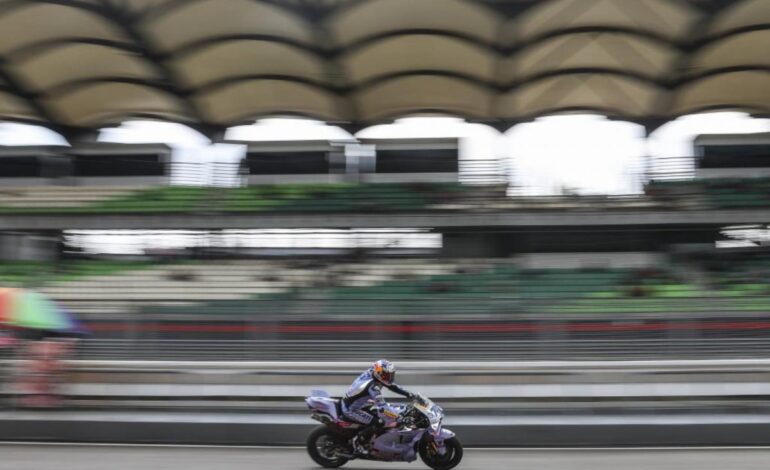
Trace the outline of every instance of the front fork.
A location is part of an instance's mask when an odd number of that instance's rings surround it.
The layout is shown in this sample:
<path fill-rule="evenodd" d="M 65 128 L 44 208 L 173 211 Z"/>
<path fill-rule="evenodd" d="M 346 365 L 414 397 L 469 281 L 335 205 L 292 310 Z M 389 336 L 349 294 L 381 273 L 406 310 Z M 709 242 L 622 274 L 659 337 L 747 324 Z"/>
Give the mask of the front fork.
<path fill-rule="evenodd" d="M 441 427 L 439 427 L 436 432 L 430 431 L 429 430 L 429 434 L 432 438 L 428 444 L 430 450 L 435 453 L 441 456 L 445 455 L 447 451 L 445 444 L 445 440 L 454 437 L 455 433 L 448 429 Z"/>
<path fill-rule="evenodd" d="M 429 444 L 429 449 L 431 453 L 443 456 L 446 454 L 446 447 L 443 442 L 443 441 L 439 443 L 438 441 L 432 440 Z"/>

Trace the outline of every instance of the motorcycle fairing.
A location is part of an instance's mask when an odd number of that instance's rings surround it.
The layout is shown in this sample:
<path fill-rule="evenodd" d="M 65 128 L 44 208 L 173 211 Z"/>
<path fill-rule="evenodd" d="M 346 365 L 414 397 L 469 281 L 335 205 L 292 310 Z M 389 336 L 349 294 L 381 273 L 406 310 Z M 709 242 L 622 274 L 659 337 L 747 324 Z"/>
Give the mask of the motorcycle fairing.
<path fill-rule="evenodd" d="M 377 437 L 372 446 L 372 451 L 378 460 L 391 461 L 400 461 L 411 462 L 417 459 L 416 445 L 422 437 L 425 431 L 421 429 L 417 430 L 391 430 Z"/>

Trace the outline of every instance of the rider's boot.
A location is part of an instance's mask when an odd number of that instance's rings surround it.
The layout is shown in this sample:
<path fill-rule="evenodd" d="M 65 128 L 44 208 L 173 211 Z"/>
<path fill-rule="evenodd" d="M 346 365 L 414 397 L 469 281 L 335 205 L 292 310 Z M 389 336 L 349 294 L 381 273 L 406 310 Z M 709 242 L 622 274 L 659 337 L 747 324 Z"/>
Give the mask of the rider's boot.
<path fill-rule="evenodd" d="M 366 440 L 363 435 L 359 433 L 353 438 L 352 443 L 353 449 L 355 454 L 365 456 L 369 454 L 368 446 L 366 444 Z"/>

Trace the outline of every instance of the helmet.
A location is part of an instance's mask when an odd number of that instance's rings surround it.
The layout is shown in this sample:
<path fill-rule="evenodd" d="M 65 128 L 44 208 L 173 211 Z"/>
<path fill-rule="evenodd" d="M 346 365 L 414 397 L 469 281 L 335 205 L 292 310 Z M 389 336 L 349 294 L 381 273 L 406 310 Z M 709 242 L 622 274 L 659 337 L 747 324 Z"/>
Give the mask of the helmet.
<path fill-rule="evenodd" d="M 389 385 L 393 383 L 395 378 L 395 366 L 390 362 L 384 359 L 382 359 L 375 362 L 372 367 L 372 374 L 375 379 L 384 384 Z"/>

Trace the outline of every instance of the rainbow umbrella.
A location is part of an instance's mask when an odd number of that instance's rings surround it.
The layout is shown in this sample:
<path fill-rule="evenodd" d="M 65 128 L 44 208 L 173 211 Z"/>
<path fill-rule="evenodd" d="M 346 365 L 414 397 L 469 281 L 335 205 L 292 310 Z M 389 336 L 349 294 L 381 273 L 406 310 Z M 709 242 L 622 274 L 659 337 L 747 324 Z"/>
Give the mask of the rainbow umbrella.
<path fill-rule="evenodd" d="M 82 325 L 68 312 L 58 306 L 45 296 L 35 291 L 12 288 L 0 288 L 0 324 L 5 324 L 11 327 L 22 329 L 43 331 L 52 333 L 81 335 L 87 333 Z"/>

